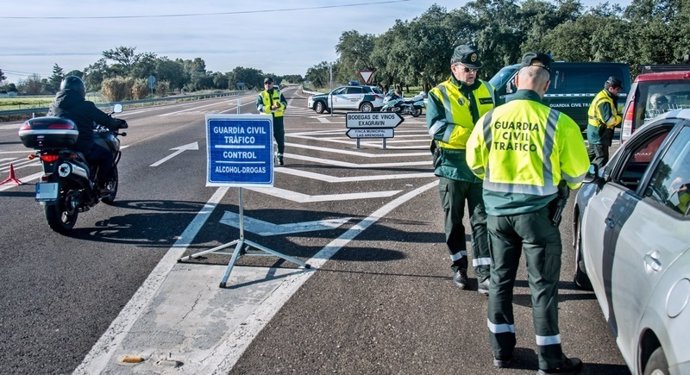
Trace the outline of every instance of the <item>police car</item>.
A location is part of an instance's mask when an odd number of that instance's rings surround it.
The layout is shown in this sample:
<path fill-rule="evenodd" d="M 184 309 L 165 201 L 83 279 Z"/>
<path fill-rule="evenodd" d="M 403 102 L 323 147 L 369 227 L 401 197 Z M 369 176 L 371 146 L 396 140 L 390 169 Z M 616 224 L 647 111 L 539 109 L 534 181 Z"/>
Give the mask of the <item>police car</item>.
<path fill-rule="evenodd" d="M 335 110 L 342 110 L 366 112 L 377 111 L 383 106 L 384 95 L 379 87 L 373 86 L 348 85 L 335 88 L 329 93 L 309 96 L 307 103 L 307 107 L 319 113 L 330 112 L 331 108 Z"/>
<path fill-rule="evenodd" d="M 573 216 L 574 246 L 576 253 L 575 282 L 579 287 L 593 290 L 625 361 L 633 374 L 690 374 L 690 351 L 687 344 L 690 329 L 690 109 L 670 111 L 656 118 L 633 134 L 629 141 L 621 146 L 602 170 L 593 165 L 576 197 Z"/>

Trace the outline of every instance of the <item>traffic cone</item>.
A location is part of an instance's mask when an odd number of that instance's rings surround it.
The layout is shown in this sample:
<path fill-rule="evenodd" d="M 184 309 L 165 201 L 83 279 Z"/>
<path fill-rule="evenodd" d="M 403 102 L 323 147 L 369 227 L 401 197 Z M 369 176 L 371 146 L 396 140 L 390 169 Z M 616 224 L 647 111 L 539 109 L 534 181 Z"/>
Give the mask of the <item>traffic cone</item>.
<path fill-rule="evenodd" d="M 8 182 L 13 182 L 17 184 L 17 185 L 21 185 L 22 183 L 21 181 L 16 178 L 14 168 L 12 163 L 10 163 L 9 174 L 9 175 L 6 179 L 1 182 L 0 181 L 0 185 L 2 185 Z"/>

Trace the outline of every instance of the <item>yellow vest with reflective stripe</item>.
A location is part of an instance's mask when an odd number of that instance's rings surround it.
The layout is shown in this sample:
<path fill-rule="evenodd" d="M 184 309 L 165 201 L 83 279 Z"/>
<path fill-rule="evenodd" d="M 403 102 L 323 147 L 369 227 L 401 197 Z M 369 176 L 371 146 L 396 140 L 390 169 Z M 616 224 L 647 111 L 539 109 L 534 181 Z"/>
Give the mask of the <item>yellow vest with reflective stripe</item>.
<path fill-rule="evenodd" d="M 281 106 L 276 110 L 272 113 L 277 117 L 282 117 L 284 112 L 284 107 L 280 101 L 280 90 L 273 88 L 272 93 L 272 102 L 271 100 L 271 96 L 267 90 L 262 91 L 261 95 L 263 103 L 263 109 L 264 113 L 268 114 L 272 114 L 271 107 L 271 103 L 277 103 Z"/>
<path fill-rule="evenodd" d="M 493 110 L 491 114 L 479 120 L 468 144 L 467 159 L 469 166 L 477 176 L 484 179 L 483 189 L 500 193 L 514 193 L 544 196 L 555 194 L 560 181 L 565 180 L 571 188 L 578 188 L 589 166 L 589 161 L 579 127 L 570 117 L 533 100 L 514 100 Z M 561 149 L 566 143 L 570 146 Z"/>
<path fill-rule="evenodd" d="M 447 126 L 452 128 L 443 141 L 437 141 L 438 146 L 445 149 L 465 149 L 467 140 L 475 125 L 471 113 L 469 100 L 450 79 L 443 82 L 430 91 L 430 95 L 437 97 L 443 104 L 446 114 Z M 481 103 L 480 99 L 492 98 L 492 93 L 487 83 L 480 81 L 479 87 L 472 92 L 478 111 L 479 118 L 494 107 L 493 100 L 484 104 Z"/>
<path fill-rule="evenodd" d="M 607 90 L 605 88 L 596 95 L 588 109 L 588 124 L 594 127 L 598 127 L 605 124 L 608 128 L 613 128 L 621 123 L 622 119 L 616 107 L 612 98 L 608 94 Z M 612 116 L 611 117 L 608 124 L 604 123 L 602 114 L 599 107 L 603 103 L 607 103 L 610 107 Z"/>

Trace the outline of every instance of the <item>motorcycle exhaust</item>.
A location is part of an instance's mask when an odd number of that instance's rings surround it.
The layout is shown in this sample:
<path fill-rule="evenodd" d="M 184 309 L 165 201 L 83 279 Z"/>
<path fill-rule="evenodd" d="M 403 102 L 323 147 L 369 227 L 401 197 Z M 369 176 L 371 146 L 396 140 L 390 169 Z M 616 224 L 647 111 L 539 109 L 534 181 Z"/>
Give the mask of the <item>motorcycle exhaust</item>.
<path fill-rule="evenodd" d="M 85 169 L 79 166 L 69 162 L 64 162 L 57 167 L 58 176 L 65 178 L 71 175 L 75 175 L 83 178 L 89 181 L 89 172 Z"/>

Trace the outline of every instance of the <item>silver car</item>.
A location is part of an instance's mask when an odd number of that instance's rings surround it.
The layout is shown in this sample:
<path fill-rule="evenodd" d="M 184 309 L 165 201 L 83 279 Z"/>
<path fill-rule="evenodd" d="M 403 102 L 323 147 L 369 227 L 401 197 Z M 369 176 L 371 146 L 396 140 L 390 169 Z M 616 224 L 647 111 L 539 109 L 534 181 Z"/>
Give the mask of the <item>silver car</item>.
<path fill-rule="evenodd" d="M 690 374 L 690 347 L 687 341 L 690 337 L 690 213 L 690 109 L 672 111 L 658 117 L 634 134 L 613 156 L 602 171 L 593 166 L 576 198 L 573 224 L 576 255 L 575 283 L 580 287 L 593 290 L 624 359 L 633 374 Z"/>

